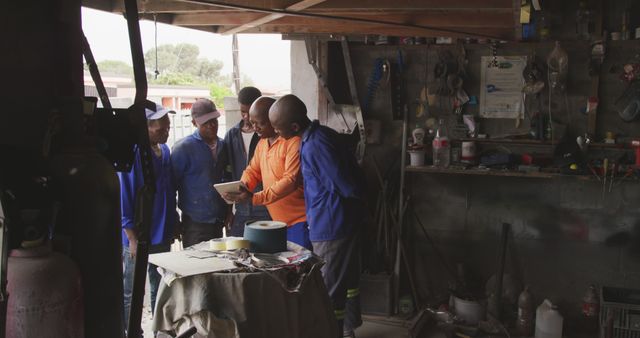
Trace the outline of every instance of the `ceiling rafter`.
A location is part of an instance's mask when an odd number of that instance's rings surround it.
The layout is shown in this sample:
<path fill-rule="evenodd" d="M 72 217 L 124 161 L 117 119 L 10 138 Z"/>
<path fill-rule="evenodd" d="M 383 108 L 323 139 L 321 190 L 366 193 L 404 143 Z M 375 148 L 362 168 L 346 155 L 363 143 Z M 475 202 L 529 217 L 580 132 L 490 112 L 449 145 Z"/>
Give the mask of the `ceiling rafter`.
<path fill-rule="evenodd" d="M 314 0 L 138 0 L 141 18 L 152 20 L 155 14 L 158 21 L 167 24 L 223 34 L 244 33 L 291 33 L 353 35 L 423 36 L 474 37 L 507 40 L 513 40 L 517 35 L 518 23 L 516 9 L 519 10 L 518 0 Z M 123 12 L 124 8 L 121 0 L 82 0 L 84 6 L 117 13 Z"/>
<path fill-rule="evenodd" d="M 263 17 L 250 22 L 244 24 L 238 27 L 236 27 L 220 32 L 223 34 L 235 34 L 270 22 L 282 18 L 287 14 L 281 13 L 272 13 Z M 303 0 L 285 8 L 284 11 L 289 12 L 299 12 L 305 9 L 316 5 L 327 0 Z"/>

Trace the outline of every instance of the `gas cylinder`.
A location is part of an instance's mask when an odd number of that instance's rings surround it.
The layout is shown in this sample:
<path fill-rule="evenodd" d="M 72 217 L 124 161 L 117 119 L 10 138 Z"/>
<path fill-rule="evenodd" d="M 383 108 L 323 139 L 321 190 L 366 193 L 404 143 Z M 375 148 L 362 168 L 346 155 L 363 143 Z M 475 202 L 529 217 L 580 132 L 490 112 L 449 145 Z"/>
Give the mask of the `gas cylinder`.
<path fill-rule="evenodd" d="M 123 281 L 122 272 L 120 208 L 119 203 L 119 181 L 111 164 L 94 149 L 79 147 L 74 148 L 70 147 L 52 157 L 50 164 L 53 180 L 57 183 L 58 195 L 61 205 L 56 224 L 56 235 L 71 238 L 70 256 L 78 265 L 83 280 L 85 333 L 88 338 L 119 338 L 123 336 Z"/>
<path fill-rule="evenodd" d="M 8 260 L 7 281 L 8 300 L 6 334 L 7 338 L 49 337 L 53 338 L 64 337 L 77 338 L 84 337 L 83 309 L 81 279 L 78 269 L 74 262 L 66 256 L 52 251 L 49 245 L 42 245 L 32 248 L 24 248 L 11 250 Z"/>

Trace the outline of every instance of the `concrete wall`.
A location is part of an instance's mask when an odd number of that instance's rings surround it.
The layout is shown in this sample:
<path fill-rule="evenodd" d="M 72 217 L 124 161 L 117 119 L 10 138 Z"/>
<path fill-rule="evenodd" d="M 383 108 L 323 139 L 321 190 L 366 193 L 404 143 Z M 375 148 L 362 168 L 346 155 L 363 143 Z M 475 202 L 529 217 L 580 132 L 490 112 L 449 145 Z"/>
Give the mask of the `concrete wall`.
<path fill-rule="evenodd" d="M 544 179 L 470 176 L 443 174 L 408 173 L 406 186 L 411 205 L 446 260 L 443 264 L 414 218 L 407 216 L 405 243 L 409 248 L 411 261 L 421 299 L 427 301 L 443 298 L 447 291 L 447 286 L 453 279 L 445 268 L 445 263 L 455 271 L 456 264 L 463 263 L 473 289 L 483 290 L 488 279 L 497 269 L 499 235 L 502 222 L 509 222 L 512 226 L 508 256 L 507 272 L 522 284 L 530 285 L 537 304 L 545 297 L 560 303 L 563 314 L 569 317 L 579 316 L 579 304 L 589 284 L 640 288 L 640 220 L 636 202 L 640 196 L 640 187 L 636 181 L 621 182 L 603 194 L 602 181 L 571 178 Z M 419 98 L 420 90 L 434 82 L 433 70 L 440 50 L 449 49 L 456 55 L 460 46 L 360 46 L 351 47 L 359 98 L 367 97 L 367 85 L 375 59 L 380 57 L 395 61 L 402 50 L 406 69 L 402 78 L 405 85 L 406 102 L 410 105 L 410 130 L 417 123 L 424 123 L 424 118 L 416 120 L 413 103 Z M 602 72 L 600 113 L 598 117 L 598 138 L 602 138 L 607 130 L 629 137 L 640 137 L 640 122 L 624 123 L 616 114 L 618 107 L 612 103 L 625 87 L 618 79 L 623 64 L 633 59 L 640 41 L 619 41 L 611 44 Z M 589 46 L 587 42 L 572 41 L 562 45 L 570 53 L 570 74 L 566 99 L 552 99 L 555 119 L 565 124 L 573 137 L 584 134 L 588 117 L 579 111 L 586 105 L 591 82 L 588 76 Z M 390 185 L 396 188 L 401 138 L 401 121 L 391 119 L 391 88 L 380 86 L 364 118 L 382 120 L 383 144 L 368 146 L 367 167 L 371 179 L 371 164 L 374 157 L 383 171 L 389 170 Z M 480 56 L 491 54 L 488 45 L 467 45 L 466 49 L 468 62 L 468 75 L 464 87 L 469 95 L 479 96 Z M 535 55 L 543 61 L 553 47 L 553 42 L 500 45 L 497 55 Z M 527 132 L 528 120 L 517 129 L 513 120 L 482 120 L 482 129 L 491 134 L 506 132 Z M 431 106 L 430 116 L 447 119 L 455 138 L 460 120 L 444 105 Z M 617 156 L 621 153 L 595 151 L 593 157 Z M 372 203 L 379 192 L 377 182 L 371 180 Z M 537 153 L 552 155 L 551 146 L 534 148 Z M 471 106 L 465 112 L 477 114 L 478 108 Z M 366 233 L 375 235 L 377 228 L 372 225 Z M 516 153 L 525 149 L 509 147 Z M 564 23 L 570 30 L 572 22 Z"/>
<path fill-rule="evenodd" d="M 291 41 L 291 86 L 292 94 L 297 96 L 306 104 L 308 115 L 311 119 L 318 119 L 318 96 L 319 90 L 317 78 L 313 68 L 309 65 L 304 41 Z"/>

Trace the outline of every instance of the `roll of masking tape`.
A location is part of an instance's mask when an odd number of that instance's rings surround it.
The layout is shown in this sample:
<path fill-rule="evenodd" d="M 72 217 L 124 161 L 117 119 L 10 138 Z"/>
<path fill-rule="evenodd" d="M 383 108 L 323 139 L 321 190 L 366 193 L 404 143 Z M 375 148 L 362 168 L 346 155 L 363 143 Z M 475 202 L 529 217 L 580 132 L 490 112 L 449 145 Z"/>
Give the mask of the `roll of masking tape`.
<path fill-rule="evenodd" d="M 255 221 L 245 225 L 244 234 L 244 239 L 250 241 L 250 249 L 252 252 L 263 253 L 273 253 L 282 252 L 287 250 L 287 226 L 285 223 L 276 221 Z"/>
<path fill-rule="evenodd" d="M 226 246 L 226 250 L 233 250 L 245 248 L 248 249 L 250 248 L 250 241 L 245 239 L 229 239 L 225 241 Z"/>
<path fill-rule="evenodd" d="M 227 250 L 225 241 L 222 239 L 213 239 L 209 241 L 209 246 L 210 250 L 216 251 L 220 251 Z"/>

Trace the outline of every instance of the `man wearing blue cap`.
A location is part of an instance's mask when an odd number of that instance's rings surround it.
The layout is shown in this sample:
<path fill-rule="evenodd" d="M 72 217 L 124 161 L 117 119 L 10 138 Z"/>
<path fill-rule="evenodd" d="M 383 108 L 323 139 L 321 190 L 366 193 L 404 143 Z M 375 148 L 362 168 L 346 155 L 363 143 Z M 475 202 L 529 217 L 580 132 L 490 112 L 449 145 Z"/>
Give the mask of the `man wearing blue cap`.
<path fill-rule="evenodd" d="M 172 167 L 178 195 L 178 206 L 181 210 L 182 238 L 184 247 L 188 247 L 203 241 L 222 237 L 222 230 L 227 217 L 231 215 L 231 210 L 212 185 L 223 182 L 229 177 L 226 170 L 228 159 L 224 141 L 217 136 L 220 113 L 213 102 L 208 99 L 199 99 L 193 105 L 191 110 L 192 122 L 197 129 L 194 133 L 180 140 L 174 145 L 172 155 Z"/>
<path fill-rule="evenodd" d="M 169 136 L 170 120 L 167 113 L 176 113 L 157 104 L 155 111 L 145 108 L 147 121 L 149 140 L 152 151 L 153 167 L 156 180 L 156 192 L 154 196 L 151 224 L 151 245 L 149 249 L 149 254 L 170 251 L 170 246 L 174 237 L 174 230 L 178 217 L 176 210 L 176 190 L 172 180 L 170 153 L 169 147 L 165 144 Z M 141 158 L 138 149 L 136 149 L 134 165 L 129 173 L 118 173 L 121 187 L 121 203 L 123 238 L 124 281 L 124 310 L 125 322 L 128 321 L 133 283 L 134 267 L 137 244 L 137 237 L 134 229 L 134 221 L 136 198 L 139 189 L 143 184 L 143 178 Z M 148 270 L 152 311 L 154 311 L 157 292 L 161 278 L 155 265 L 149 263 Z M 129 323 L 125 323 L 126 328 Z"/>

